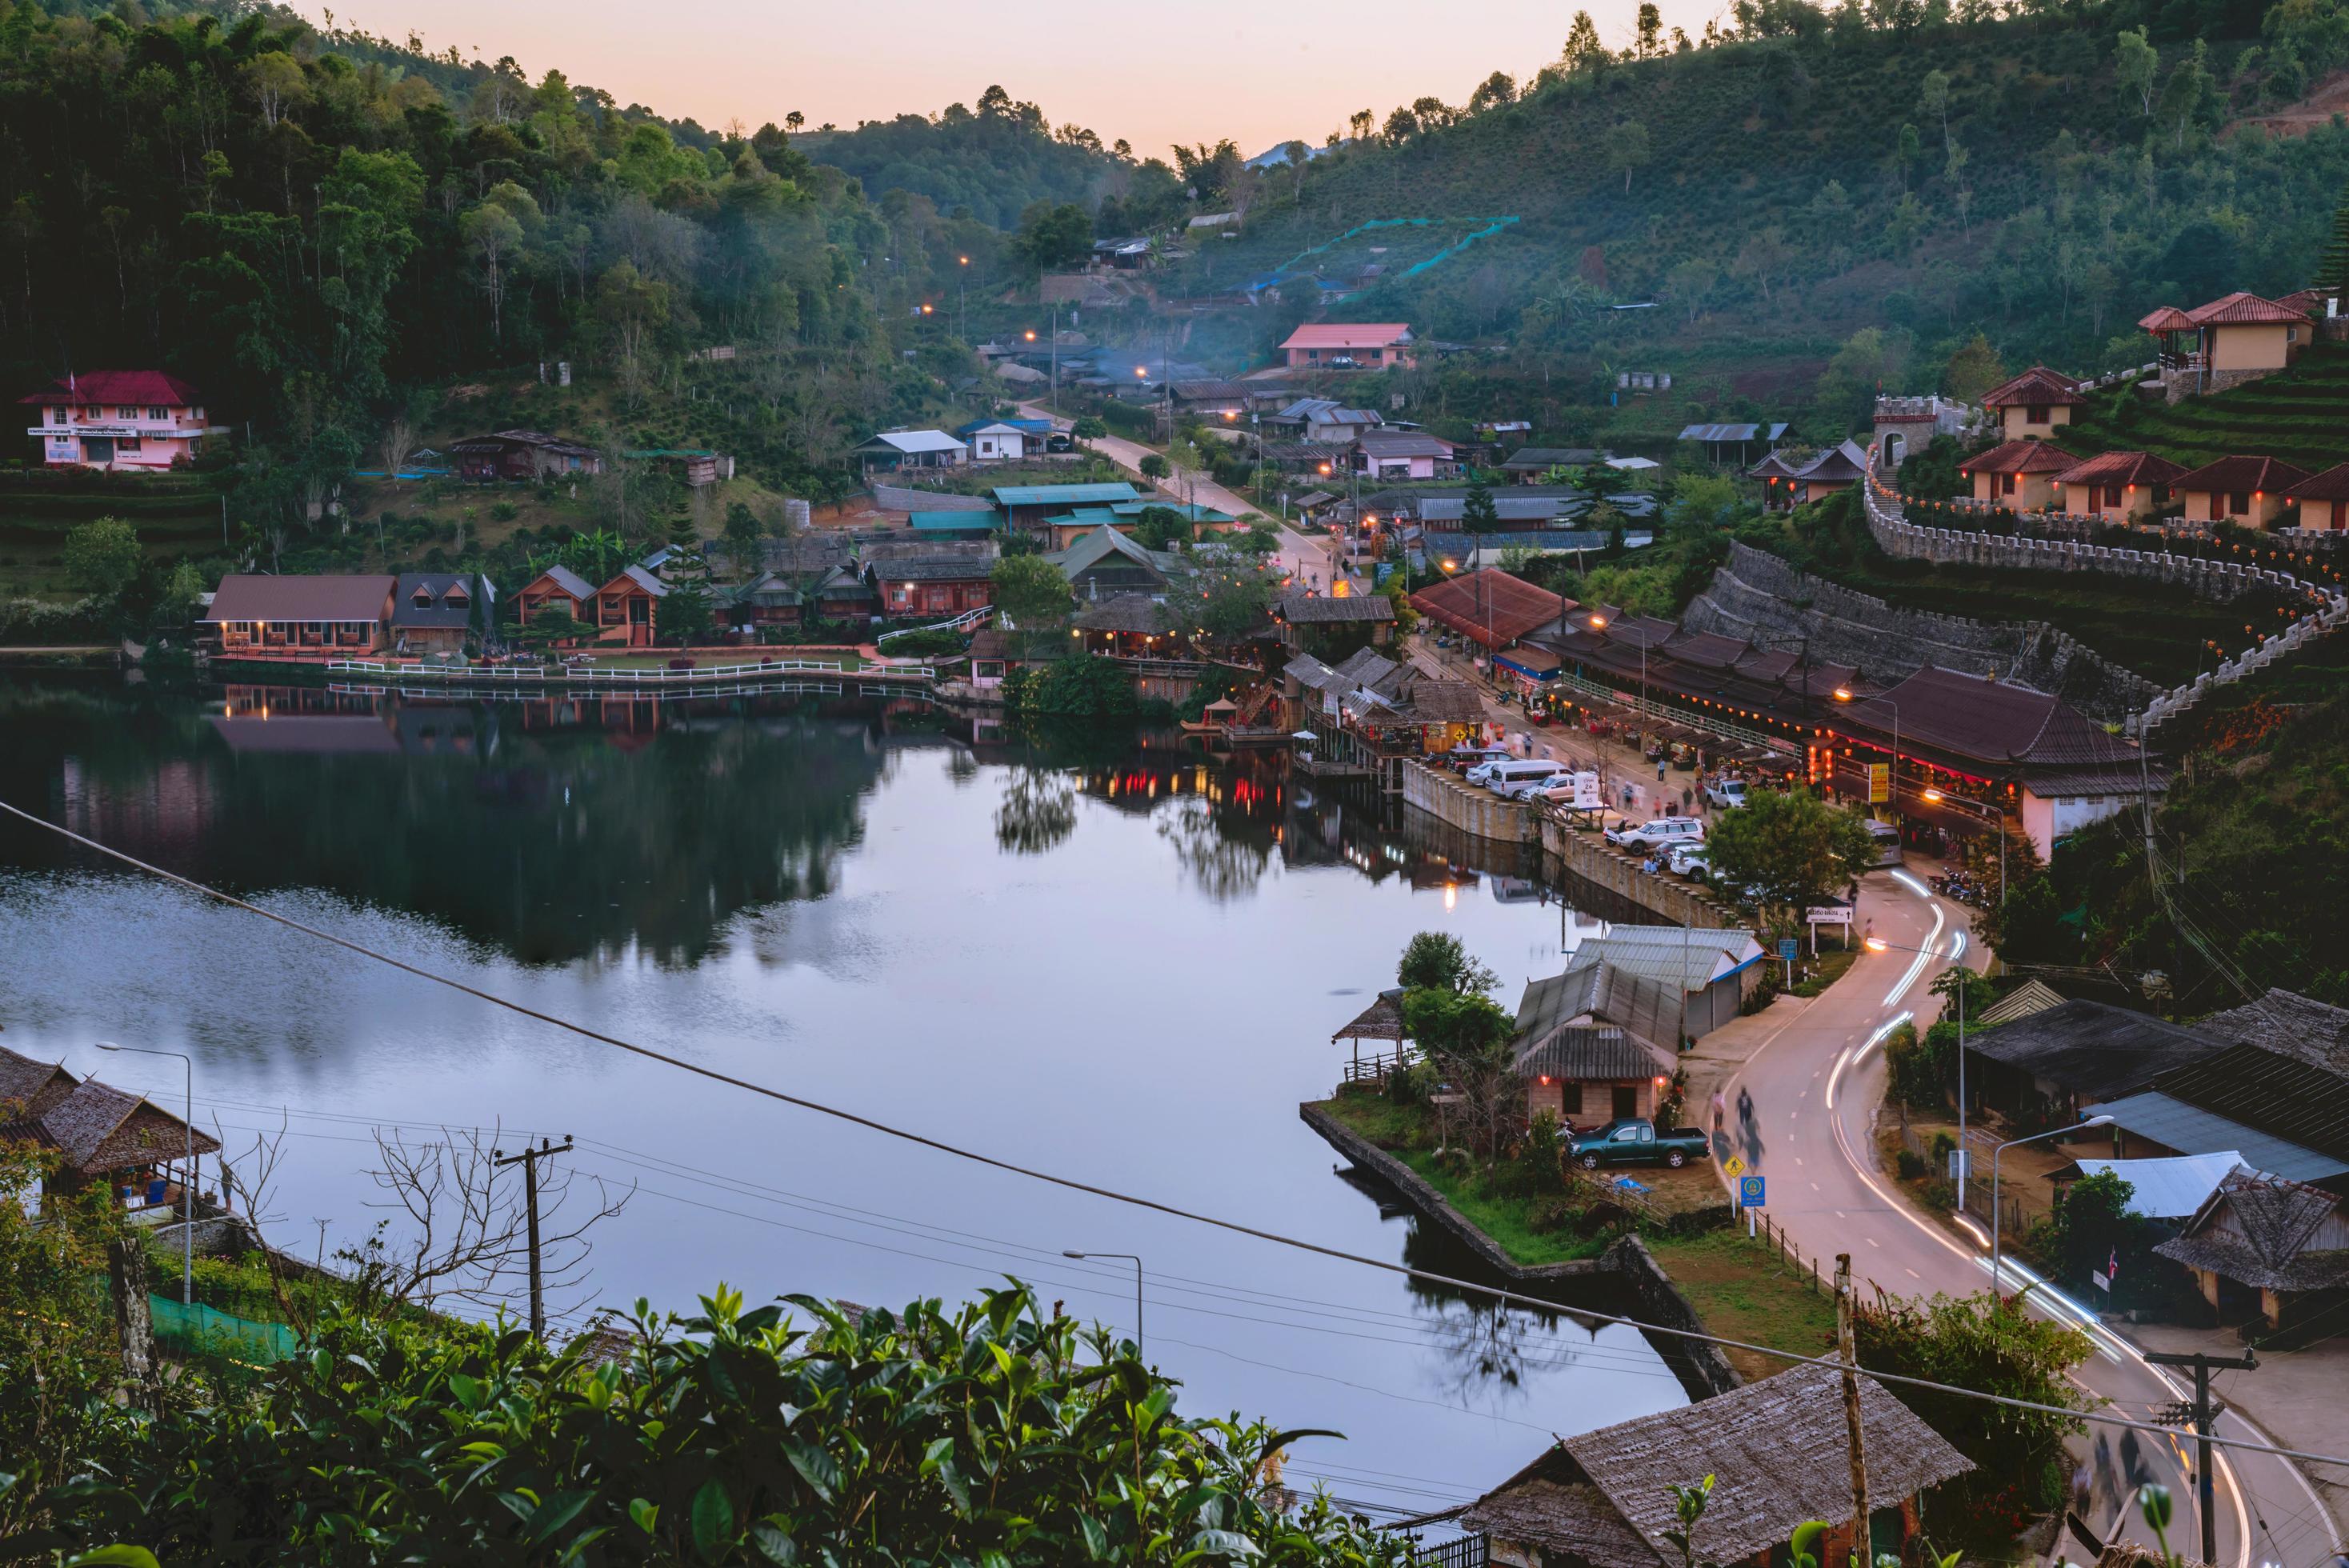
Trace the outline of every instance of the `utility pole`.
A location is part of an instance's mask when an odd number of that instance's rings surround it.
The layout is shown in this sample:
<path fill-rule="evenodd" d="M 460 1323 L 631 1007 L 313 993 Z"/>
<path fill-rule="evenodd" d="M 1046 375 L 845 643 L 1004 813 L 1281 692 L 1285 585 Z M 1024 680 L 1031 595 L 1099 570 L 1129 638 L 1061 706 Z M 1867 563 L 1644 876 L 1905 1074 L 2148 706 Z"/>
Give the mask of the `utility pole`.
<path fill-rule="evenodd" d="M 2144 1358 L 2152 1365 L 2189 1367 L 2194 1372 L 2195 1388 L 2191 1406 L 2175 1413 L 2182 1418 L 2189 1416 L 2197 1434 L 2196 1485 L 2202 1563 L 2216 1562 L 2216 1529 L 2211 1430 L 2217 1411 L 2210 1398 L 2209 1380 L 2212 1370 L 2253 1370 L 2259 1367 L 2255 1355 L 2247 1353 L 2243 1357 L 2217 1357 L 2199 1353 L 2147 1353 Z"/>
<path fill-rule="evenodd" d="M 522 1163 L 524 1172 L 526 1197 L 530 1320 L 533 1336 L 543 1339 L 544 1332 L 537 1161 L 572 1150 L 575 1144 L 568 1134 L 564 1143 L 557 1147 L 543 1137 L 537 1148 L 528 1148 L 514 1156 L 504 1156 L 502 1150 L 492 1150 L 493 1169 Z"/>
<path fill-rule="evenodd" d="M 1855 1343 L 1850 1253 L 1837 1255 L 1836 1290 L 1837 1348 L 1843 1369 L 1841 1374 L 1847 1423 L 1853 1513 L 1852 1560 L 1861 1564 L 1872 1564 L 1862 1421 Z"/>

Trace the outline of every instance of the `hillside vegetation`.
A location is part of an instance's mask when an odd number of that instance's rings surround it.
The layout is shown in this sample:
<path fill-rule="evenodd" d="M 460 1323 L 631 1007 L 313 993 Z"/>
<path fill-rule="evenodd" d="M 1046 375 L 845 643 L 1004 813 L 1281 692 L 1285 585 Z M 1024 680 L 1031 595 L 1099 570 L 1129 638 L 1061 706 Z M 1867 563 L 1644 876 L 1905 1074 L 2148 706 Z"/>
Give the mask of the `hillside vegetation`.
<path fill-rule="evenodd" d="M 935 117 L 909 114 L 862 123 L 851 130 L 826 126 L 802 138 L 799 145 L 810 157 L 854 175 L 874 197 L 897 191 L 926 199 L 948 214 L 967 214 L 999 229 L 1011 230 L 1031 201 L 1093 205 L 1104 195 L 1124 189 L 1131 150 L 1123 140 L 1109 149 L 1092 130 L 1067 124 L 1055 130 L 1037 104 L 1012 101 L 999 86 L 980 94 L 976 109 L 956 102 Z"/>
<path fill-rule="evenodd" d="M 2148 450 L 2192 467 L 2233 453 L 2252 453 L 2278 458 L 2315 472 L 2349 459 L 2349 346 L 2321 342 L 2307 348 L 2290 370 L 2220 394 L 2186 399 L 2175 405 L 2142 398 L 2126 388 L 2096 396 L 2054 439 L 2064 449 L 2084 456 L 2107 450 Z"/>
<path fill-rule="evenodd" d="M 2334 122 L 2282 141 L 2236 122 L 2303 91 L 2313 75 L 2349 58 L 2349 31 L 2333 0 L 2289 0 L 2276 7 L 2112 5 L 2036 8 L 2000 20 L 1983 7 L 1849 5 L 1829 13 L 1797 0 L 1738 6 L 1737 41 L 1624 60 L 1587 36 L 1520 96 L 1504 77 L 1463 109 L 1425 99 L 1311 164 L 1300 182 L 1279 170 L 1257 181 L 1243 241 L 1206 249 L 1183 287 L 1226 285 L 1366 219 L 1516 213 L 1520 224 L 1414 280 L 1376 283 L 1335 310 L 1351 319 L 1406 318 L 1436 337 L 1501 342 L 1517 366 L 1742 370 L 1795 364 L 1806 383 L 1861 328 L 1883 329 L 1869 366 L 1890 386 L 1931 390 L 1951 352 L 1979 328 L 2012 366 L 2041 359 L 2078 370 L 2143 361 L 2150 346 L 2132 323 L 2158 303 L 2197 303 L 2235 287 L 2279 293 L 2309 282 L 2349 179 L 2349 129 Z M 1855 375 L 1825 388 L 1837 422 L 1850 418 L 1878 377 Z M 1736 390 L 1766 398 L 1782 389 L 1761 378 Z"/>

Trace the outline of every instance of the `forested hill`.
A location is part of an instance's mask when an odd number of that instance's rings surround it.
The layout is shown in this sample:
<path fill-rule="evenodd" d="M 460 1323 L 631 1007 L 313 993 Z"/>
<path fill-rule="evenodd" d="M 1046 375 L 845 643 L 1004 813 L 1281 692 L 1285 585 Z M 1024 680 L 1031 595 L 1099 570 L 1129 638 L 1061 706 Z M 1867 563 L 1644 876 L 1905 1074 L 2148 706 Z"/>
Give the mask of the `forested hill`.
<path fill-rule="evenodd" d="M 826 126 L 805 135 L 797 143 L 810 157 L 852 174 L 876 198 L 895 190 L 926 199 L 943 214 L 967 211 L 971 217 L 999 229 L 1011 229 L 1030 202 L 1075 203 L 1092 210 L 1102 196 L 1122 193 L 1127 181 L 1125 142 L 1106 146 L 1093 131 L 1069 124 L 1054 129 L 1038 105 L 1012 101 L 1000 87 L 988 87 L 975 109 L 957 102 L 934 118 L 913 114 L 864 123 L 850 130 Z"/>
<path fill-rule="evenodd" d="M 903 240 L 846 176 L 801 156 L 781 129 L 704 139 L 549 70 L 531 79 L 508 59 L 486 67 L 421 56 L 380 39 L 321 35 L 285 12 L 187 10 L 142 23 L 0 3 L 0 366 L 6 387 L 29 391 L 75 369 L 160 366 L 196 383 L 212 411 L 254 437 L 235 454 L 254 511 L 340 478 L 421 390 L 464 380 L 530 381 L 538 361 L 569 359 L 630 401 L 697 347 L 719 342 L 763 352 L 760 407 L 777 430 L 828 428 L 844 403 L 876 418 L 908 373 L 882 324 L 905 319 L 905 299 L 954 267 L 954 236 L 933 226 Z M 795 422 L 794 398 L 825 402 Z"/>
<path fill-rule="evenodd" d="M 2349 63 L 2349 15 L 2336 0 L 2287 0 L 2266 14 L 2236 3 L 2059 6 L 1961 21 L 1945 5 L 1847 4 L 1831 15 L 1799 0 L 1740 5 L 1736 41 L 1626 59 L 1579 26 L 1568 55 L 1523 93 L 1499 77 L 1462 108 L 1424 98 L 1313 164 L 1301 186 L 1268 178 L 1256 195 L 1245 242 L 1211 248 L 1206 287 L 1236 282 L 1367 219 L 1519 214 L 1511 232 L 1413 280 L 1357 295 L 1340 313 L 1371 320 L 1402 315 L 1443 338 L 1508 337 L 1523 351 L 1804 344 L 1824 352 L 1869 324 L 1906 330 L 1925 352 L 1982 326 L 2011 360 L 2045 359 L 2081 369 L 2145 356 L 2133 321 L 2163 300 L 2190 304 L 2233 288 L 2282 291 L 2308 283 L 2349 177 L 2349 129 L 2312 112 L 2280 140 L 2252 119 L 2289 110 L 2327 70 Z M 1652 303 L 1654 311 L 1610 314 L 1603 305 Z"/>

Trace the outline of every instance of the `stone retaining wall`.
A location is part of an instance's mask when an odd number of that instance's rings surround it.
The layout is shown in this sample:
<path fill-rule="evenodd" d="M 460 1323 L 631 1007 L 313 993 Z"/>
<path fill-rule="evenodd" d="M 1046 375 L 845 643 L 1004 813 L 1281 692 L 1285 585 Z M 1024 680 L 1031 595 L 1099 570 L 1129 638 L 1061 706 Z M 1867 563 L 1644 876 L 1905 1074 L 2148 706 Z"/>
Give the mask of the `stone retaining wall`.
<path fill-rule="evenodd" d="M 1908 521 L 1898 494 L 1872 472 L 1862 491 L 1871 534 L 1885 553 L 1907 559 L 2049 571 L 2086 571 L 2185 584 L 2199 597 L 2227 603 L 2256 588 L 2278 593 L 2310 612 L 2194 681 L 2154 695 L 2122 719 L 2131 733 L 2143 735 L 2193 706 L 2205 693 L 2247 676 L 2333 630 L 2349 617 L 2349 598 L 2339 588 L 2278 570 L 2168 552 L 2105 546 L 2071 540 L 1986 534 L 1921 526 Z M 2092 717 L 2110 718 L 2083 706 Z"/>
<path fill-rule="evenodd" d="M 1704 1332 L 1702 1321 L 1637 1235 L 1622 1236 L 1597 1259 L 1530 1266 L 1519 1265 L 1411 1168 L 1310 1103 L 1299 1106 L 1301 1119 L 1350 1162 L 1386 1181 L 1421 1219 L 1439 1226 L 1475 1254 L 1492 1272 L 1512 1285 L 1535 1284 L 1571 1278 L 1607 1277 L 1627 1288 L 1636 1305 L 1633 1315 L 1658 1327 L 1687 1333 Z M 1742 1386 L 1743 1380 L 1717 1346 L 1665 1333 L 1649 1338 L 1693 1399 L 1702 1399 Z"/>
<path fill-rule="evenodd" d="M 1505 843 L 1526 843 L 1538 841 L 1535 808 L 1527 802 L 1506 799 L 1481 787 L 1469 785 L 1459 776 L 1422 762 L 1409 761 L 1402 768 L 1402 798 L 1406 804 L 1426 811 L 1446 824 L 1477 837 Z"/>
<path fill-rule="evenodd" d="M 1724 908 L 1700 884 L 1665 874 L 1651 875 L 1643 870 L 1641 859 L 1609 846 L 1600 835 L 1576 829 L 1555 815 L 1544 813 L 1539 826 L 1542 849 L 1566 872 L 1596 885 L 1672 923 L 1702 929 L 1739 924 L 1733 912 Z"/>

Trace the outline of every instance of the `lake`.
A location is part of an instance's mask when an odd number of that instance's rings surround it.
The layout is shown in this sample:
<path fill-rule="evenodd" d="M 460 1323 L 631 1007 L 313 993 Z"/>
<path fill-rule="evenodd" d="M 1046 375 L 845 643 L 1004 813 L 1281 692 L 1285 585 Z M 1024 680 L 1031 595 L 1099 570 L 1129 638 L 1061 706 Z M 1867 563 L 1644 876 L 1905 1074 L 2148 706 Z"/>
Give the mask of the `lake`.
<path fill-rule="evenodd" d="M 1334 1173 L 1336 1156 L 1296 1115 L 1335 1083 L 1345 1050 L 1330 1035 L 1371 1002 L 1413 932 L 1449 930 L 1503 976 L 1503 1004 L 1599 923 L 1394 810 L 1315 797 L 1273 752 L 1215 759 L 1166 734 L 1040 746 L 911 701 L 821 692 L 717 698 L 471 703 L 287 687 L 126 686 L 113 680 L 0 680 L 0 791 L 8 801 L 144 859 L 534 1008 L 741 1077 L 1024 1163 L 1374 1257 L 1462 1273 L 1463 1258 Z M 1185 1383 L 1184 1408 L 1340 1429 L 1350 1440 L 1300 1443 L 1289 1476 L 1381 1510 L 1412 1513 L 1466 1501 L 1565 1435 L 1685 1402 L 1681 1385 L 1636 1331 L 1478 1305 L 1376 1272 L 994 1171 L 626 1055 L 118 868 L 19 823 L 0 821 L 0 1043 L 181 1105 L 179 1063 L 95 1050 L 98 1038 L 192 1055 L 200 1124 L 221 1127 L 233 1157 L 260 1131 L 286 1131 L 265 1217 L 275 1243 L 306 1255 L 357 1243 L 378 1218 L 374 1129 L 424 1141 L 452 1127 L 575 1140 L 574 1203 L 595 1182 L 635 1195 L 595 1233 L 581 1286 L 551 1296 L 558 1327 L 640 1296 L 681 1311 L 722 1281 L 758 1300 L 797 1291 L 877 1305 L 968 1295 L 1009 1274 L 1130 1336 L 1135 1326 L 1132 1264 L 1063 1258 L 1063 1250 L 1139 1253 L 1144 1262 L 1147 1354 Z"/>

